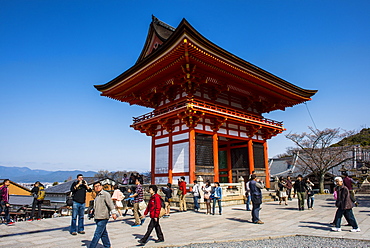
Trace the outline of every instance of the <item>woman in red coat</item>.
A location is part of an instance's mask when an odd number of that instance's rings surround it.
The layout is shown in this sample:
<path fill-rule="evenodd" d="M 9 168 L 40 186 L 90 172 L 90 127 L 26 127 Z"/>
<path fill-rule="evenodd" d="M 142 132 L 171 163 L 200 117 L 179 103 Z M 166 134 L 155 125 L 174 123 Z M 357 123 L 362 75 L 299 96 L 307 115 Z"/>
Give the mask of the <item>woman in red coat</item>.
<path fill-rule="evenodd" d="M 151 220 L 148 226 L 147 232 L 146 233 L 143 238 L 142 238 L 138 241 L 141 245 L 145 245 L 153 229 L 154 228 L 155 228 L 158 239 L 154 242 L 157 242 L 155 243 L 164 242 L 164 238 L 159 222 L 159 217 L 161 209 L 161 198 L 157 193 L 158 190 L 156 185 L 150 185 L 149 188 L 149 192 L 151 195 L 151 197 L 148 203 L 148 205 L 144 213 L 145 217 L 149 212 Z"/>

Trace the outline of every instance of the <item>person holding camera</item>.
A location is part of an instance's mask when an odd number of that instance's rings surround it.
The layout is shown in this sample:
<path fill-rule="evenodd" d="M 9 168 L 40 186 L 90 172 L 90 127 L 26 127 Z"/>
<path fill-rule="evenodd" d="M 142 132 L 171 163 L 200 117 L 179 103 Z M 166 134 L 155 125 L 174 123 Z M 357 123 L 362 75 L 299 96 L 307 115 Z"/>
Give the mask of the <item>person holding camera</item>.
<path fill-rule="evenodd" d="M 261 189 L 265 188 L 264 187 L 264 182 L 257 178 L 256 174 L 252 174 L 250 179 L 250 189 L 252 205 L 253 206 L 252 211 L 252 222 L 256 224 L 263 224 L 265 223 L 261 221 L 259 217 L 259 213 L 261 208 L 262 200 L 262 194 Z"/>
<path fill-rule="evenodd" d="M 70 233 L 73 235 L 77 235 L 77 231 L 80 234 L 85 234 L 84 227 L 84 214 L 85 208 L 86 192 L 92 192 L 92 189 L 89 187 L 84 179 L 82 174 L 78 174 L 77 176 L 77 180 L 71 185 L 71 189 L 73 202 L 72 211 L 72 218 L 71 222 Z M 77 215 L 78 217 L 78 226 L 76 226 L 77 222 Z"/>

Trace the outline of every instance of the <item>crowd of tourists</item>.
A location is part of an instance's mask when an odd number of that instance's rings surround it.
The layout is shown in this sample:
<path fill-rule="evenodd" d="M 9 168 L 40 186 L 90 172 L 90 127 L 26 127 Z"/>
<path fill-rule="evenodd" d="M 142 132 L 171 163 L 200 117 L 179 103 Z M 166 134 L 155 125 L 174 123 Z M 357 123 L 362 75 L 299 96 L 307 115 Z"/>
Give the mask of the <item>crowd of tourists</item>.
<path fill-rule="evenodd" d="M 78 174 L 76 179 L 71 186 L 73 204 L 70 231 L 71 235 L 85 234 L 84 224 L 86 193 L 94 191 L 96 196 L 90 203 L 88 210 L 88 218 L 94 218 L 96 229 L 89 247 L 96 247 L 100 239 L 105 247 L 111 246 L 106 226 L 110 218 L 116 219 L 125 217 L 130 208 L 134 217 L 133 227 L 143 226 L 147 215 L 151 218 L 145 234 L 138 242 L 142 246 L 146 244 L 154 228 L 158 238 L 155 243 L 164 242 L 164 236 L 159 222 L 160 218 L 169 218 L 174 191 L 170 182 L 164 187 L 159 188 L 155 185 L 149 185 L 150 198 L 147 204 L 144 200 L 144 190 L 142 184 L 142 176 L 133 174 L 129 177 L 125 174 L 122 180 L 123 187 L 114 186 L 113 195 L 104 190 L 100 181 L 94 183 L 92 189 L 85 181 L 82 174 Z M 341 176 L 334 179 L 335 186 L 334 195 L 337 209 L 334 218 L 332 231 L 341 232 L 341 220 L 343 215 L 352 228 L 351 232 L 361 232 L 353 213 L 352 208 L 358 205 L 352 186 L 356 182 L 345 174 L 344 180 Z M 276 180 L 276 195 L 280 205 L 288 205 L 288 201 L 297 196 L 298 200 L 298 211 L 304 211 L 306 201 L 307 209 L 314 210 L 314 185 L 308 178 L 304 179 L 302 175 L 298 175 L 296 180 L 292 181 L 290 177 L 285 178 L 281 177 Z M 206 207 L 205 214 L 210 215 L 215 215 L 217 206 L 219 215 L 222 215 L 222 189 L 219 182 L 214 182 L 213 186 L 208 179 L 204 185 L 199 185 L 198 181 L 194 180 L 190 192 L 193 198 L 195 213 L 200 211 L 200 200 L 202 196 Z M 262 190 L 265 186 L 263 181 L 259 179 L 254 171 L 249 176 L 246 185 L 246 210 L 251 212 L 252 222 L 256 224 L 265 224 L 259 217 L 262 201 Z M 34 220 L 35 211 L 38 206 L 37 220 L 41 218 L 41 205 L 45 195 L 44 187 L 40 182 L 36 182 L 30 193 L 34 196 L 30 221 Z M 4 212 L 5 220 L 9 226 L 14 224 L 9 215 L 9 179 L 5 179 L 0 190 L 0 213 Z M 179 212 L 188 212 L 185 198 L 188 191 L 184 177 L 179 177 L 176 194 L 179 200 Z M 164 199 L 158 194 L 159 190 L 163 193 Z"/>

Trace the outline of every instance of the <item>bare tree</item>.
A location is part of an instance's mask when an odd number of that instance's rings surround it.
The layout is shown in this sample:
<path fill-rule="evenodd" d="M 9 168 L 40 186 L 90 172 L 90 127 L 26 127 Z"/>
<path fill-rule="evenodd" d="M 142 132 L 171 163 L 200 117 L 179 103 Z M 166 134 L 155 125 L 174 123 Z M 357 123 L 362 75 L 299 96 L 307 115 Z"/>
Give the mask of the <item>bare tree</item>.
<path fill-rule="evenodd" d="M 107 170 L 99 170 L 94 176 L 95 178 L 102 179 L 106 178 L 110 176 L 110 172 Z"/>
<path fill-rule="evenodd" d="M 124 175 L 125 174 L 129 175 L 128 176 L 132 173 L 136 174 L 139 172 L 135 171 L 125 171 L 127 170 L 111 172 L 107 170 L 100 170 L 93 176 L 96 178 L 100 179 L 109 178 L 118 182 L 121 182 Z"/>
<path fill-rule="evenodd" d="M 298 155 L 299 163 L 305 167 L 303 169 L 314 174 L 318 178 L 319 182 L 320 193 L 324 193 L 324 175 L 333 168 L 340 165 L 346 161 L 352 159 L 352 156 L 347 155 L 351 148 L 345 145 L 341 146 L 333 147 L 331 145 L 353 134 L 353 131 L 345 131 L 341 132 L 340 128 L 319 130 L 311 127 L 307 127 L 311 130 L 310 134 L 305 132 L 301 134 L 290 133 L 285 136 L 296 144 L 296 148 L 293 148 Z"/>

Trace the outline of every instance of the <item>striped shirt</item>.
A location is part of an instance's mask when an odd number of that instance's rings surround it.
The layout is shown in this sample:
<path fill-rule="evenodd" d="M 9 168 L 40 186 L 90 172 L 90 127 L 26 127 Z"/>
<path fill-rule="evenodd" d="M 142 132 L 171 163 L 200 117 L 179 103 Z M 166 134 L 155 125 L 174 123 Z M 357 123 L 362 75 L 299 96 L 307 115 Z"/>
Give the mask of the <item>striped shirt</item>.
<path fill-rule="evenodd" d="M 143 189 L 141 184 L 138 184 L 136 187 L 135 193 L 138 195 L 134 198 L 133 202 L 135 203 L 138 203 L 142 201 L 143 201 Z"/>

